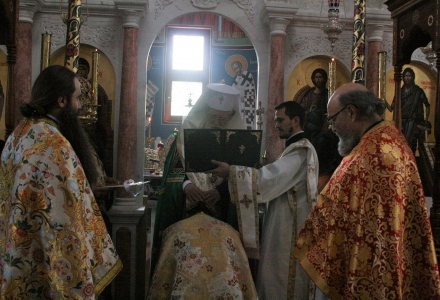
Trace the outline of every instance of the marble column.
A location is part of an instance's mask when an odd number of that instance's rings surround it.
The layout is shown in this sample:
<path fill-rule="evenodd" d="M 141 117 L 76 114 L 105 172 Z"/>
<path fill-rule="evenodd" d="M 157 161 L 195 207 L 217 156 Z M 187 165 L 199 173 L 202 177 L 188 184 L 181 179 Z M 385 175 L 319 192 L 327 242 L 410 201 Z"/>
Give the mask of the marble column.
<path fill-rule="evenodd" d="M 126 11 L 123 11 L 124 21 L 124 37 L 121 82 L 121 91 L 119 109 L 119 123 L 117 141 L 117 177 L 121 182 L 128 179 L 143 180 L 143 178 L 136 178 L 136 165 L 141 159 L 143 162 L 143 157 L 137 157 L 136 148 L 138 135 L 137 134 L 137 121 L 136 117 L 137 107 L 137 77 L 138 45 L 138 24 L 140 17 L 136 21 L 135 17 Z M 120 193 L 118 196 L 123 197 L 129 197 L 129 195 Z"/>
<path fill-rule="evenodd" d="M 374 93 L 374 94 L 378 95 L 378 75 L 379 77 L 378 69 L 379 71 L 378 64 L 378 52 L 382 51 L 383 43 L 383 36 L 384 32 L 381 27 L 376 27 L 372 26 L 371 29 L 369 26 L 367 33 L 367 41 L 368 45 L 367 60 L 366 85 L 367 89 Z"/>
<path fill-rule="evenodd" d="M 18 37 L 17 40 L 17 52 L 16 61 L 20 63 L 15 64 L 15 92 L 14 115 L 14 127 L 18 124 L 21 118 L 20 107 L 24 103 L 29 102 L 31 96 L 32 80 L 32 34 L 33 16 L 37 9 L 35 4 L 31 3 L 28 1 L 24 1 L 20 3 L 19 10 L 19 20 L 17 28 Z"/>
<path fill-rule="evenodd" d="M 263 10 L 260 15 L 265 23 L 269 24 L 270 32 L 270 58 L 268 96 L 268 100 L 265 111 L 266 115 L 266 129 L 264 127 L 266 139 L 266 149 L 263 149 L 263 154 L 266 150 L 266 159 L 265 163 L 271 163 L 275 161 L 282 152 L 284 145 L 284 140 L 279 139 L 279 134 L 275 127 L 274 117 L 275 111 L 275 106 L 285 101 L 285 61 L 285 46 L 286 28 L 300 7 L 296 4 L 290 3 L 283 1 L 267 1 Z"/>
<path fill-rule="evenodd" d="M 140 157 L 137 155 L 138 123 L 144 124 L 144 118 L 138 121 L 137 114 L 137 98 L 138 34 L 139 22 L 143 15 L 145 4 L 138 2 L 114 1 L 123 18 L 124 35 L 121 80 L 121 90 L 119 106 L 119 117 L 117 131 L 117 152 L 116 177 L 122 182 L 130 178 L 136 181 L 143 181 L 143 174 L 139 174 L 137 165 L 144 163 L 144 156 Z M 108 214 L 112 227 L 112 239 L 123 263 L 124 267 L 112 283 L 112 295 L 114 299 L 145 299 L 145 286 L 146 248 L 146 229 L 144 225 L 144 209 L 133 196 L 129 194 L 123 189 L 120 188 L 113 205 Z"/>
<path fill-rule="evenodd" d="M 284 147 L 284 140 L 280 140 L 278 131 L 275 127 L 274 118 L 275 110 L 275 106 L 285 101 L 284 74 L 284 56 L 286 28 L 290 21 L 290 20 L 282 18 L 272 18 L 269 22 L 271 33 L 269 83 L 269 97 L 267 106 L 266 139 L 266 145 L 272 145 L 266 149 L 267 163 L 273 163 L 281 153 Z"/>

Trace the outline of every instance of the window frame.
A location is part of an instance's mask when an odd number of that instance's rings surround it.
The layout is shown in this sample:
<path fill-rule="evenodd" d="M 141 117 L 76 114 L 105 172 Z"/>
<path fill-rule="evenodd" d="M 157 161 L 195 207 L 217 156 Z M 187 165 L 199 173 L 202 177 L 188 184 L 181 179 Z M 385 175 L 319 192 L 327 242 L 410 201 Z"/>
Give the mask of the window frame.
<path fill-rule="evenodd" d="M 173 81 L 187 81 L 202 82 L 202 88 L 204 89 L 210 81 L 212 49 L 212 27 L 190 26 L 176 26 L 171 25 L 166 27 L 166 43 L 165 66 L 164 94 L 163 113 L 163 123 L 172 124 L 182 124 L 182 116 L 171 116 L 171 90 Z M 204 55 L 203 70 L 199 71 L 191 70 L 173 70 L 172 66 L 173 35 L 199 35 L 204 36 Z"/>

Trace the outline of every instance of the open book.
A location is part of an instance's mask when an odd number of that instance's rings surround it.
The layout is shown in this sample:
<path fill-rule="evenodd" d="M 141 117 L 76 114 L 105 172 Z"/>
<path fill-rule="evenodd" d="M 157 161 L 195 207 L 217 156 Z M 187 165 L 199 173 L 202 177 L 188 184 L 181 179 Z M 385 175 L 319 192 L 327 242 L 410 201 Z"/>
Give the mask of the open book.
<path fill-rule="evenodd" d="M 212 159 L 219 161 L 226 162 L 231 165 L 239 165 L 257 168 L 259 164 L 261 148 L 262 130 L 243 130 L 221 129 L 184 129 L 185 172 L 205 172 L 217 167 L 211 163 Z"/>

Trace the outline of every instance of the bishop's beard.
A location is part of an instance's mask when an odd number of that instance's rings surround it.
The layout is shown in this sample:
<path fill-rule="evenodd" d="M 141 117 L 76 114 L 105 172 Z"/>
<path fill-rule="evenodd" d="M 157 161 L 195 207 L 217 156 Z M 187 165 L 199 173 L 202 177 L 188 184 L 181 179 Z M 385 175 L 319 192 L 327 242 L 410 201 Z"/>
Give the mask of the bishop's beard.
<path fill-rule="evenodd" d="M 96 152 L 90 141 L 89 137 L 82 125 L 78 116 L 78 114 L 74 109 L 70 101 L 69 103 L 61 113 L 58 118 L 60 131 L 63 135 L 70 143 L 72 147 L 79 159 L 89 182 L 92 185 L 96 184 L 100 175 Z"/>

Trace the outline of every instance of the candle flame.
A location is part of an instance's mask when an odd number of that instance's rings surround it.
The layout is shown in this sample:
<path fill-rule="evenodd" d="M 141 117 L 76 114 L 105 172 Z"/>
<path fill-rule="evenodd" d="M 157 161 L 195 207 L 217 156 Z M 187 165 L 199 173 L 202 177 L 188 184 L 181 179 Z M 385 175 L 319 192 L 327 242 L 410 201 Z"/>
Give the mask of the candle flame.
<path fill-rule="evenodd" d="M 149 117 L 149 123 L 151 123 L 151 117 Z"/>
<path fill-rule="evenodd" d="M 333 63 L 335 60 L 334 58 L 331 59 Z"/>

